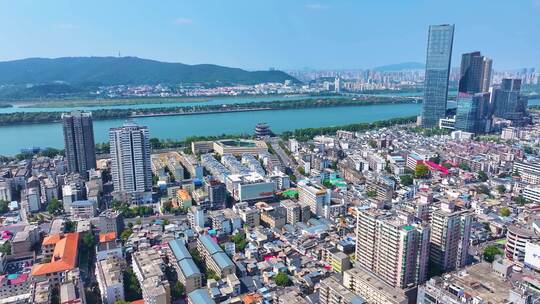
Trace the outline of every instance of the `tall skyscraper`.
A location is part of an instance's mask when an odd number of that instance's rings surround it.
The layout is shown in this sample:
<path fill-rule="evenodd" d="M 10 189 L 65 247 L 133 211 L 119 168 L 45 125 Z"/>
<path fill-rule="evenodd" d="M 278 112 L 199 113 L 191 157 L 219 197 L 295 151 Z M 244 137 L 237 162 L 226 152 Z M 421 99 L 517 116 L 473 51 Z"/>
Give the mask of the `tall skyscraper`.
<path fill-rule="evenodd" d="M 132 202 L 137 203 L 143 203 L 151 200 L 152 174 L 151 170 L 150 149 L 148 128 L 131 122 L 126 122 L 122 127 L 116 128 L 111 128 L 109 132 L 110 150 L 112 165 L 112 175 L 115 192 L 130 195 Z"/>
<path fill-rule="evenodd" d="M 428 128 L 432 128 L 437 126 L 440 118 L 445 118 L 447 101 L 449 76 L 453 43 L 454 29 L 454 25 L 433 25 L 429 27 L 426 64 L 425 79 L 425 88 L 423 105 L 422 110 L 422 126 Z"/>
<path fill-rule="evenodd" d="M 459 92 L 458 95 L 455 125 L 455 129 L 473 133 L 485 133 L 491 130 L 492 115 L 489 102 L 490 96 L 489 92 L 471 94 Z"/>
<path fill-rule="evenodd" d="M 62 121 L 65 147 L 65 153 L 67 160 L 69 172 L 76 173 L 80 173 L 84 176 L 87 176 L 87 171 L 96 167 L 95 145 L 94 140 L 92 116 L 90 112 L 74 111 L 70 113 L 63 113 L 61 117 Z"/>
<path fill-rule="evenodd" d="M 405 288 L 423 283 L 427 277 L 427 267 L 429 248 L 429 227 L 414 219 L 409 215 L 403 213 L 398 215 L 378 210 L 360 211 L 358 215 L 356 237 L 357 235 L 356 258 L 357 263 L 375 274 L 392 287 Z"/>
<path fill-rule="evenodd" d="M 470 234 L 473 216 L 466 211 L 456 211 L 453 202 L 443 202 L 440 209 L 433 212 L 431 223 L 430 250 L 429 260 L 433 267 L 437 267 L 441 271 L 451 271 L 465 266 L 467 262 Z"/>
<path fill-rule="evenodd" d="M 492 60 L 484 56 L 482 56 L 480 52 L 474 52 L 470 53 L 462 54 L 459 85 L 459 93 L 467 93 L 471 94 L 484 92 L 488 92 L 491 81 Z"/>
<path fill-rule="evenodd" d="M 489 88 L 491 81 L 492 60 L 484 56 L 479 52 L 466 53 L 462 55 L 461 68 L 457 105 L 456 120 L 455 125 L 456 129 L 473 133 L 482 133 L 489 132 L 491 128 L 492 114 L 492 110 L 489 101 L 490 97 Z"/>
<path fill-rule="evenodd" d="M 520 91 L 521 87 L 521 79 L 503 79 L 501 85 L 493 91 L 493 97 L 492 99 L 494 107 L 494 115 L 501 118 L 511 120 L 514 125 L 523 125 L 528 121 L 527 104 L 527 98 L 521 95 Z"/>

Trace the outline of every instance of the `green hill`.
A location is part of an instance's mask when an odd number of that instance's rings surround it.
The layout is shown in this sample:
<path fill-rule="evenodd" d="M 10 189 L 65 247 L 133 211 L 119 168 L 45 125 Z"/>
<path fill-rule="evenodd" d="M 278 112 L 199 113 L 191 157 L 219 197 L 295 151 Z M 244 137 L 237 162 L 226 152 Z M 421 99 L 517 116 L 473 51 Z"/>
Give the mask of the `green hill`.
<path fill-rule="evenodd" d="M 181 83 L 188 84 L 200 83 L 209 84 L 252 84 L 268 82 L 282 82 L 286 80 L 298 81 L 282 71 L 252 71 L 209 64 L 190 65 L 178 63 L 170 63 L 132 57 L 65 57 L 52 59 L 44 58 L 31 58 L 19 60 L 0 62 L 0 85 L 45 84 L 56 82 L 64 82 L 74 85 L 121 85 L 156 84 L 177 84 Z"/>

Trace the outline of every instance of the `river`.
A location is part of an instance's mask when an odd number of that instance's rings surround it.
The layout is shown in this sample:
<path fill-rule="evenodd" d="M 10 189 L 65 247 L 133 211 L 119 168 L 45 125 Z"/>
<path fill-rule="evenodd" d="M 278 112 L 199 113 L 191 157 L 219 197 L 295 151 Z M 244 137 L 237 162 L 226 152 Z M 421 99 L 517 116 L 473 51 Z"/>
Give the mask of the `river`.
<path fill-rule="evenodd" d="M 420 114 L 421 104 L 410 103 L 408 104 L 387 104 L 350 107 L 316 108 L 227 113 L 180 116 L 152 117 L 136 118 L 135 122 L 148 126 L 151 137 L 180 140 L 192 135 L 208 135 L 252 133 L 256 124 L 262 122 L 267 122 L 275 133 L 301 128 L 342 125 L 354 123 L 369 122 L 393 118 L 411 116 Z M 63 148 L 63 137 L 61 125 L 57 123 L 42 124 L 7 126 L 0 127 L 0 155 L 16 155 L 22 148 L 39 147 L 46 147 Z M 96 143 L 108 141 L 108 128 L 121 126 L 124 121 L 120 119 L 94 121 L 94 131 Z M 530 105 L 540 105 L 540 99 L 528 101 Z M 455 103 L 450 102 L 448 107 L 455 107 Z M 55 108 L 55 112 L 63 109 Z M 137 106 L 129 106 L 133 109 Z"/>

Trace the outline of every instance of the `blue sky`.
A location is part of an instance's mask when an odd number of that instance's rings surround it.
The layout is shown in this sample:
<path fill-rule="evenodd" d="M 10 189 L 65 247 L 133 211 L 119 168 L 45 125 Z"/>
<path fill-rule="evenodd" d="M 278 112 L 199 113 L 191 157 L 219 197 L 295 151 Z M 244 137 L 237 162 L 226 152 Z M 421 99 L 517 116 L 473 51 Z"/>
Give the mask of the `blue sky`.
<path fill-rule="evenodd" d="M 250 69 L 265 69 L 269 67 L 284 69 L 309 67 L 314 68 L 368 68 L 387 64 L 411 61 L 424 62 L 428 24 L 456 23 L 454 46 L 454 66 L 459 65 L 459 55 L 464 52 L 479 50 L 494 59 L 494 69 L 504 69 L 526 67 L 540 67 L 540 0 L 344 0 L 322 1 L 286 0 L 198 0 L 194 1 L 170 0 L 107 0 L 80 1 L 66 0 L 0 0 L 0 61 L 30 57 L 99 56 L 115 56 L 120 51 L 123 56 L 135 56 L 173 62 L 194 63 L 212 63 Z"/>

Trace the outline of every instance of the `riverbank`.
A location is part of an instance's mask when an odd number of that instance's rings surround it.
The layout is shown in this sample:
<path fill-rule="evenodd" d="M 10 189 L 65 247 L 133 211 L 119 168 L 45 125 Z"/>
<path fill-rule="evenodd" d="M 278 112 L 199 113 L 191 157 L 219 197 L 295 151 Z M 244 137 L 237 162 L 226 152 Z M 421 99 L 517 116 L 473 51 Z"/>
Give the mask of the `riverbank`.
<path fill-rule="evenodd" d="M 104 98 L 88 99 L 90 98 L 71 99 L 19 100 L 0 100 L 0 104 L 7 104 L 21 108 L 58 108 L 79 107 L 94 108 L 115 106 L 138 105 L 146 105 L 151 104 L 156 105 L 163 104 L 204 103 L 217 98 L 222 99 L 249 98 L 254 100 L 259 99 L 272 97 L 276 98 L 285 97 L 294 97 L 299 98 L 311 96 L 318 96 L 322 97 L 337 96 L 336 94 L 323 94 L 319 95 L 297 94 L 293 95 L 281 94 L 270 94 L 268 95 L 240 95 L 236 96 L 224 95 L 202 96 L 185 96 L 163 97 L 158 96 L 154 97 L 130 97 Z"/>
<path fill-rule="evenodd" d="M 226 104 L 202 105 L 197 105 L 178 107 L 145 108 L 135 109 L 102 109 L 91 111 L 95 120 L 126 119 L 131 118 L 186 115 L 192 115 L 215 114 L 237 112 L 295 109 L 312 108 L 322 108 L 350 106 L 363 106 L 381 104 L 408 103 L 414 103 L 414 100 L 406 97 L 386 97 L 363 96 L 352 98 L 330 98 L 270 101 L 244 103 Z M 60 121 L 62 112 L 15 112 L 0 114 L 0 125 L 12 125 L 53 123 Z"/>
<path fill-rule="evenodd" d="M 306 141 L 311 139 L 317 135 L 333 135 L 339 130 L 344 130 L 354 132 L 361 132 L 390 126 L 410 124 L 416 122 L 416 116 L 409 116 L 411 117 L 394 118 L 363 123 L 346 124 L 342 125 L 327 127 L 305 128 L 301 128 L 285 131 L 278 135 L 285 140 L 289 138 L 293 137 L 301 141 Z M 253 135 L 245 133 L 239 134 L 228 134 L 197 136 L 188 136 L 182 140 L 150 138 L 150 146 L 153 152 L 167 151 L 171 149 L 190 149 L 191 142 L 200 141 L 212 141 L 229 138 L 253 138 Z M 106 156 L 109 152 L 110 147 L 108 143 L 96 143 L 95 151 L 97 155 Z M 6 156 L 0 155 L 0 161 L 6 161 L 26 158 L 33 153 L 21 153 L 13 156 Z M 38 155 L 49 156 L 59 153 L 63 153 L 63 150 L 48 148 L 36 154 Z"/>

